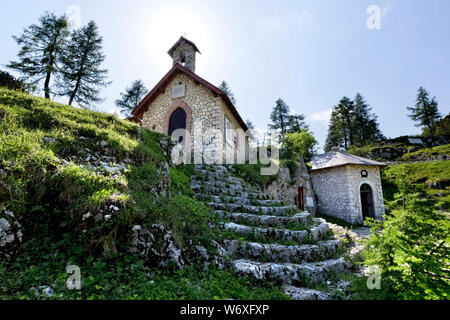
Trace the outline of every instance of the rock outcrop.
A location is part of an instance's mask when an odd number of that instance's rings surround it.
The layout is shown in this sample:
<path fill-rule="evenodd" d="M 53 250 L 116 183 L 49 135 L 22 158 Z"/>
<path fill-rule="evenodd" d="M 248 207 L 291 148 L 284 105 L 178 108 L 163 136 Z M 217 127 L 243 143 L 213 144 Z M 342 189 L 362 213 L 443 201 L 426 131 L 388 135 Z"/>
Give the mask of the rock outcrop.
<path fill-rule="evenodd" d="M 172 231 L 168 230 L 161 224 L 155 224 L 148 227 L 144 227 L 139 225 L 135 225 L 132 230 L 133 236 L 129 248 L 129 253 L 136 254 L 144 260 L 149 265 L 164 267 L 170 264 L 179 269 L 183 268 L 184 262 L 181 251 L 176 245 L 176 242 Z"/>
<path fill-rule="evenodd" d="M 304 161 L 300 158 L 300 163 L 292 177 L 291 176 L 289 168 L 285 167 L 280 167 L 280 171 L 277 179 L 270 184 L 265 190 L 265 194 L 275 199 L 279 199 L 290 205 L 298 206 L 299 188 L 303 188 L 304 198 L 303 200 L 305 209 L 313 214 L 316 214 L 316 206 L 314 194 L 310 176 L 309 175 Z"/>
<path fill-rule="evenodd" d="M 12 211 L 8 211 L 5 207 L 0 207 L 0 258 L 10 258 L 19 251 L 22 242 L 23 236 L 20 224 Z"/>

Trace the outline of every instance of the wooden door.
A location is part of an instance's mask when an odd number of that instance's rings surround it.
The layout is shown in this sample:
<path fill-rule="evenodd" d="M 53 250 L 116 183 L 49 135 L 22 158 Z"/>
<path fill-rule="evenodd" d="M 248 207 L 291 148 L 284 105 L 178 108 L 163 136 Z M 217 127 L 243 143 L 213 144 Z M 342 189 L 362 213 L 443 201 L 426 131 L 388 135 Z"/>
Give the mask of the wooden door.
<path fill-rule="evenodd" d="M 305 211 L 304 198 L 304 189 L 303 187 L 299 187 L 298 190 L 298 206 L 299 210 L 304 211 Z"/>

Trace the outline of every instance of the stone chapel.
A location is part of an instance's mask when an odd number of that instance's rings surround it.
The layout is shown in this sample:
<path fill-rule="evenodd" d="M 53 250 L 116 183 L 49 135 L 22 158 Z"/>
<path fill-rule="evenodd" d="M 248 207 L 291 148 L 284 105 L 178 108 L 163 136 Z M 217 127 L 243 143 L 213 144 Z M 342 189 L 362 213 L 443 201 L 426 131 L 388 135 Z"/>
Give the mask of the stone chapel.
<path fill-rule="evenodd" d="M 194 43 L 185 38 L 181 37 L 168 52 L 169 56 L 173 59 L 173 67 L 147 95 L 137 107 L 132 112 L 132 120 L 151 130 L 175 137 L 184 147 L 213 159 L 215 163 L 223 163 L 225 151 L 235 152 L 240 151 L 245 154 L 248 144 L 249 135 L 247 126 L 226 93 L 196 74 L 196 55 L 201 53 Z M 243 134 L 235 134 L 239 131 Z"/>

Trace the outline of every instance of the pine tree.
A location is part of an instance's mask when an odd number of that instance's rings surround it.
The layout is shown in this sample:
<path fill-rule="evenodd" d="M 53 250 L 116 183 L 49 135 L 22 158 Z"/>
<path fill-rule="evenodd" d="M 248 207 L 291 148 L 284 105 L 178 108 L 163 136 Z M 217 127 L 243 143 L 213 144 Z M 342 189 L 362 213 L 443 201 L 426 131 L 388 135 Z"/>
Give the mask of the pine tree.
<path fill-rule="evenodd" d="M 415 125 L 418 127 L 423 127 L 427 128 L 429 133 L 432 138 L 435 132 L 434 126 L 441 118 L 438 108 L 438 103 L 435 96 L 431 100 L 428 92 L 421 86 L 418 90 L 417 98 L 416 102 L 415 107 L 406 107 L 412 113 L 408 115 L 413 121 L 419 122 Z"/>
<path fill-rule="evenodd" d="M 85 26 L 72 32 L 70 41 L 66 48 L 66 54 L 61 57 L 62 75 L 58 84 L 60 91 L 60 95 L 69 96 L 69 106 L 75 101 L 81 106 L 85 107 L 92 103 L 103 101 L 99 96 L 100 87 L 106 86 L 110 83 L 105 82 L 108 71 L 100 68 L 105 58 L 102 52 L 102 45 L 103 39 L 98 33 L 98 29 L 95 22 L 91 21 Z"/>
<path fill-rule="evenodd" d="M 271 118 L 272 124 L 269 124 L 269 128 L 273 130 L 279 130 L 282 136 L 286 133 L 289 127 L 290 113 L 290 109 L 288 105 L 281 99 L 276 100 L 276 105 L 273 110 L 271 114 Z"/>
<path fill-rule="evenodd" d="M 121 98 L 115 101 L 116 105 L 121 108 L 121 113 L 125 115 L 125 116 L 129 116 L 131 112 L 135 109 L 142 100 L 148 91 L 144 84 L 142 80 L 137 80 L 132 83 L 131 87 L 126 89 L 125 92 L 120 94 Z"/>
<path fill-rule="evenodd" d="M 226 81 L 221 81 L 223 82 L 219 85 L 219 89 L 223 91 L 229 98 L 232 103 L 236 106 L 237 101 L 228 84 Z"/>
<path fill-rule="evenodd" d="M 47 13 L 39 18 L 39 24 L 34 24 L 25 29 L 23 33 L 20 37 L 12 36 L 20 47 L 18 55 L 19 60 L 10 62 L 7 67 L 17 71 L 23 75 L 22 80 L 29 81 L 33 86 L 45 79 L 44 84 L 44 88 L 45 98 L 50 99 L 51 90 L 50 85 L 52 77 L 57 70 L 57 63 L 63 53 L 65 41 L 69 33 L 67 20 L 65 16 L 58 17 L 52 13 Z"/>

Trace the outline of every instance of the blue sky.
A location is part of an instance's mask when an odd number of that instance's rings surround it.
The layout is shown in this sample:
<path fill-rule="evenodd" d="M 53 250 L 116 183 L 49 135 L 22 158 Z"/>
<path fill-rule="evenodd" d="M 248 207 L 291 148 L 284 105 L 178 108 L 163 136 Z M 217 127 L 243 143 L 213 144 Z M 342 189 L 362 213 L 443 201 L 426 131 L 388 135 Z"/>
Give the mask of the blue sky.
<path fill-rule="evenodd" d="M 420 132 L 406 115 L 406 107 L 413 105 L 418 87 L 422 85 L 438 98 L 441 114 L 450 113 L 450 103 L 450 0 L 352 0 L 262 1 L 252 0 L 204 1 L 115 1 L 111 0 L 81 1 L 48 0 L 32 1 L 15 0 L 2 3 L 2 17 L 0 21 L 0 68 L 16 57 L 18 49 L 11 36 L 20 34 L 23 28 L 34 23 L 45 10 L 62 14 L 75 7 L 79 9 L 81 25 L 92 19 L 96 21 L 104 38 L 105 66 L 113 83 L 101 93 L 106 99 L 96 110 L 115 112 L 114 101 L 124 89 L 137 79 L 142 79 L 150 90 L 172 66 L 167 51 L 182 34 L 197 44 L 202 53 L 197 60 L 197 73 L 215 85 L 226 79 L 237 99 L 237 107 L 243 118 L 250 118 L 257 127 L 266 128 L 275 101 L 281 97 L 286 101 L 294 112 L 306 114 L 308 123 L 322 147 L 326 136 L 330 109 L 345 95 L 352 97 L 360 91 L 378 116 L 382 131 L 389 137 Z M 381 9 L 381 30 L 370 30 L 365 23 L 370 15 L 366 11 L 371 4 Z"/>

